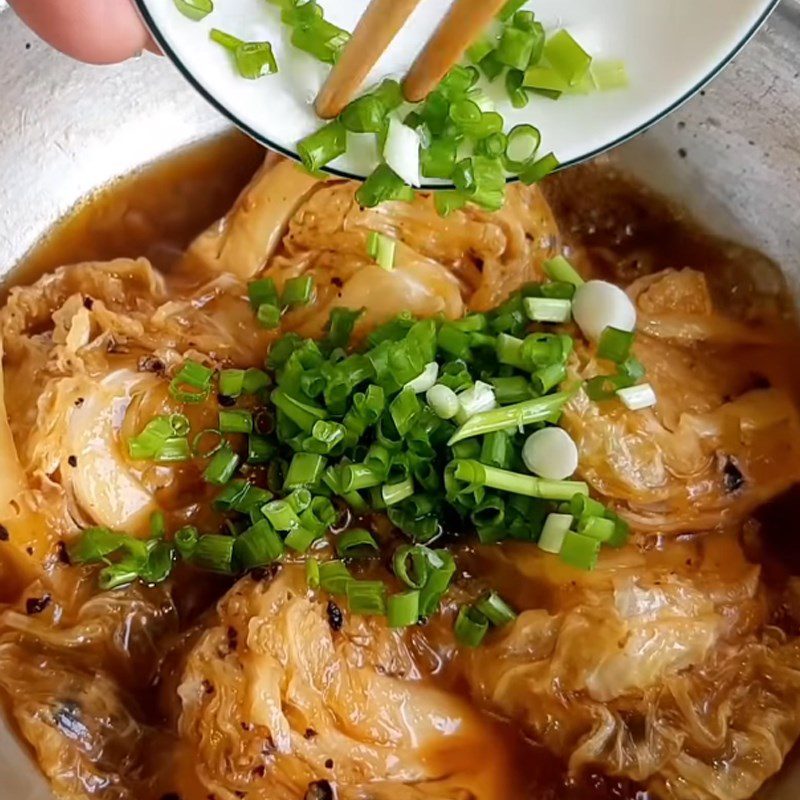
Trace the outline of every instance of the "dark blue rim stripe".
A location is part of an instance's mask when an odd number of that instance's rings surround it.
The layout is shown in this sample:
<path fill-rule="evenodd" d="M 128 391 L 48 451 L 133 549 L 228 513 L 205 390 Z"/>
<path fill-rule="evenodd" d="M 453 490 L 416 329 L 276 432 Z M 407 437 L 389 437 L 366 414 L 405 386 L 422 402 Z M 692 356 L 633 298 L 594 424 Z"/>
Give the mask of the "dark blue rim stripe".
<path fill-rule="evenodd" d="M 771 0 L 769 5 L 752 27 L 725 58 L 706 76 L 689 91 L 665 109 L 630 132 L 607 144 L 602 146 L 587 154 L 560 165 L 559 169 L 564 169 L 591 159 L 626 142 L 642 133 L 674 112 L 710 83 L 721 71 L 725 69 L 751 40 L 779 4 L 781 0 Z M 243 132 L 264 146 L 293 160 L 300 161 L 296 154 L 271 141 L 244 123 L 222 104 L 194 77 L 167 42 L 152 18 L 144 0 L 134 0 L 138 10 L 154 38 L 162 50 L 177 67 L 182 75 L 205 100 Z M 324 171 L 336 177 L 361 181 L 363 177 L 337 169 L 325 167 Z M 440 184 L 424 184 L 419 189 L 428 190 L 448 188 Z M 517 182 L 517 178 L 508 178 L 509 183 Z"/>

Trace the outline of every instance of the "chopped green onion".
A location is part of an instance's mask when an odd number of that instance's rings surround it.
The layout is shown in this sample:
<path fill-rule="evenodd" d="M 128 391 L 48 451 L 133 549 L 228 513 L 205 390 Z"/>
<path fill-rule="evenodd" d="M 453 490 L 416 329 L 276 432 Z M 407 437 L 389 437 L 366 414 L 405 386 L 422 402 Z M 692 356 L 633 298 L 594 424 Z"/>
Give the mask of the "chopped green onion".
<path fill-rule="evenodd" d="M 387 109 L 378 97 L 368 94 L 353 100 L 341 113 L 339 119 L 347 130 L 356 133 L 380 133 L 385 125 Z"/>
<path fill-rule="evenodd" d="M 585 284 L 583 279 L 568 260 L 562 256 L 558 256 L 545 262 L 543 268 L 548 277 L 553 281 L 567 283 L 577 287 Z"/>
<path fill-rule="evenodd" d="M 408 627 L 416 624 L 419 619 L 419 611 L 420 593 L 417 589 L 400 593 L 394 594 L 388 597 L 386 611 L 388 624 L 390 628 L 397 628 Z"/>
<path fill-rule="evenodd" d="M 389 406 L 389 410 L 393 421 L 400 436 L 405 436 L 410 430 L 422 411 L 422 407 L 413 389 L 404 389 L 395 398 Z"/>
<path fill-rule="evenodd" d="M 512 457 L 510 436 L 504 431 L 497 431 L 487 434 L 484 438 L 480 458 L 481 463 L 503 469 L 510 468 Z"/>
<path fill-rule="evenodd" d="M 244 79 L 254 80 L 264 76 L 277 73 L 278 67 L 271 44 L 265 40 L 261 42 L 239 42 L 233 51 L 234 58 L 238 72 Z"/>
<path fill-rule="evenodd" d="M 175 7 L 186 17 L 194 21 L 200 21 L 214 10 L 214 5 L 212 0 L 174 0 Z"/>
<path fill-rule="evenodd" d="M 573 522 L 573 518 L 570 514 L 550 513 L 545 520 L 543 528 L 538 541 L 539 548 L 549 553 L 556 554 L 560 553 L 566 536 L 570 529 Z"/>
<path fill-rule="evenodd" d="M 427 391 L 426 396 L 427 403 L 438 417 L 445 420 L 449 420 L 456 416 L 460 408 L 459 398 L 451 388 L 441 384 L 436 384 Z"/>
<path fill-rule="evenodd" d="M 461 191 L 455 190 L 439 190 L 434 193 L 434 203 L 438 214 L 442 217 L 446 217 L 453 212 L 461 209 L 467 204 L 468 199 Z"/>
<path fill-rule="evenodd" d="M 212 28 L 209 33 L 209 38 L 232 52 L 236 50 L 237 47 L 244 43 L 241 39 L 216 28 Z"/>
<path fill-rule="evenodd" d="M 184 526 L 174 533 L 174 542 L 175 546 L 180 556 L 185 560 L 190 560 L 194 554 L 199 538 L 199 534 L 197 528 L 193 526 Z"/>
<path fill-rule="evenodd" d="M 625 63 L 621 61 L 593 61 L 591 69 L 591 75 L 598 90 L 605 91 L 627 88 L 629 84 L 629 80 Z"/>
<path fill-rule="evenodd" d="M 174 398 L 185 403 L 201 403 L 209 396 L 213 370 L 189 358 L 183 365 L 170 382 L 169 391 Z"/>
<path fill-rule="evenodd" d="M 610 540 L 614 534 L 616 525 L 613 520 L 600 516 L 586 516 L 579 521 L 578 525 L 577 532 L 598 540 L 602 542 L 606 542 Z"/>
<path fill-rule="evenodd" d="M 184 437 L 169 437 L 163 442 L 154 459 L 159 462 L 179 462 L 189 460 L 191 456 L 191 450 L 188 440 Z"/>
<path fill-rule="evenodd" d="M 265 437 L 255 434 L 248 437 L 248 449 L 247 462 L 253 464 L 264 464 L 269 462 L 277 453 L 277 448 L 275 444 Z"/>
<path fill-rule="evenodd" d="M 629 410 L 639 411 L 657 405 L 657 397 L 652 387 L 648 382 L 637 386 L 623 388 L 616 391 L 617 396 Z"/>
<path fill-rule="evenodd" d="M 340 558 L 353 558 L 362 557 L 366 551 L 379 551 L 379 547 L 373 536 L 366 529 L 356 528 L 345 532 L 336 540 L 336 549 Z"/>
<path fill-rule="evenodd" d="M 274 280 L 269 278 L 252 281 L 248 285 L 248 297 L 252 308 L 255 312 L 263 305 L 278 306 L 278 295 Z"/>
<path fill-rule="evenodd" d="M 234 556 L 242 569 L 246 570 L 269 564 L 281 558 L 284 551 L 284 546 L 280 537 L 265 518 L 256 523 L 235 539 L 234 548 Z"/>
<path fill-rule="evenodd" d="M 371 231 L 368 235 L 367 240 L 367 251 L 369 256 L 374 259 L 378 266 L 388 271 L 392 271 L 394 267 L 397 242 L 391 238 L 375 231 Z"/>
<path fill-rule="evenodd" d="M 301 526 L 292 529 L 287 533 L 284 541 L 286 545 L 299 553 L 305 553 L 310 547 L 321 535 L 316 531 Z"/>
<path fill-rule="evenodd" d="M 343 493 L 348 493 L 380 485 L 384 479 L 382 472 L 364 464 L 347 464 L 342 467 L 339 474 L 340 480 L 340 488 Z"/>
<path fill-rule="evenodd" d="M 200 458 L 209 458 L 219 451 L 224 445 L 225 441 L 220 431 L 208 428 L 201 431 L 196 434 L 192 442 L 192 451 L 194 455 Z M 209 438 L 213 439 L 208 447 L 203 447 L 204 440 Z"/>
<path fill-rule="evenodd" d="M 219 392 L 224 396 L 234 398 L 239 397 L 242 392 L 244 383 L 245 371 L 241 369 L 227 369 L 221 371 L 219 377 Z"/>
<path fill-rule="evenodd" d="M 543 479 L 485 465 L 475 460 L 459 459 L 447 466 L 453 478 L 470 486 L 479 486 L 537 498 L 552 500 L 570 500 L 576 492 L 588 494 L 588 487 L 586 483 L 578 481 L 562 481 Z"/>
<path fill-rule="evenodd" d="M 393 556 L 392 565 L 394 573 L 402 582 L 413 589 L 422 589 L 427 582 L 430 569 L 429 550 L 421 545 L 403 545 L 396 550 Z"/>
<path fill-rule="evenodd" d="M 579 520 L 591 516 L 600 517 L 604 516 L 606 509 L 602 504 L 586 495 L 578 494 L 570 500 L 570 513 Z"/>
<path fill-rule="evenodd" d="M 635 335 L 632 331 L 622 330 L 609 326 L 603 330 L 599 340 L 597 353 L 598 357 L 612 361 L 619 364 L 623 363 L 629 356 Z"/>
<path fill-rule="evenodd" d="M 532 391 L 530 382 L 525 378 L 521 376 L 490 378 L 495 393 L 495 397 L 499 405 L 505 405 L 514 404 L 532 399 Z"/>
<path fill-rule="evenodd" d="M 350 38 L 350 34 L 345 30 L 325 20 L 320 6 L 312 1 L 291 7 L 291 13 L 287 13 L 287 20 L 294 18 L 291 42 L 295 47 L 308 53 L 325 63 L 334 64 Z M 312 12 L 307 13 L 306 9 Z"/>
<path fill-rule="evenodd" d="M 426 582 L 420 591 L 420 617 L 427 617 L 434 613 L 438 607 L 441 599 L 447 591 L 456 570 L 455 562 L 451 554 L 445 550 L 428 551 L 429 570 Z"/>
<path fill-rule="evenodd" d="M 314 283 L 313 278 L 309 275 L 289 279 L 284 286 L 281 298 L 281 303 L 283 306 L 294 307 L 307 305 L 312 299 L 314 288 Z"/>
<path fill-rule="evenodd" d="M 492 625 L 500 627 L 513 621 L 517 616 L 516 612 L 503 600 L 497 592 L 492 591 L 480 598 L 475 604 L 475 609 L 490 621 Z"/>
<path fill-rule="evenodd" d="M 239 462 L 239 457 L 226 443 L 217 451 L 209 463 L 204 472 L 204 481 L 217 485 L 223 485 L 229 481 L 235 472 Z"/>
<path fill-rule="evenodd" d="M 548 38 L 544 48 L 544 54 L 550 64 L 567 83 L 572 86 L 581 81 L 588 72 L 592 62 L 592 58 L 567 31 L 562 29 Z"/>
<path fill-rule="evenodd" d="M 523 70 L 528 67 L 533 55 L 536 44 L 536 37 L 534 33 L 511 26 L 506 26 L 503 30 L 496 52 L 497 58 L 504 64 L 512 69 Z"/>
<path fill-rule="evenodd" d="M 208 534 L 199 537 L 194 548 L 191 559 L 193 564 L 203 569 L 224 573 L 231 573 L 233 561 L 234 538 L 230 536 Z"/>
<path fill-rule="evenodd" d="M 300 527 L 300 521 L 295 510 L 287 500 L 274 500 L 263 506 L 261 510 L 263 514 L 276 530 L 284 532 L 293 530 Z"/>
<path fill-rule="evenodd" d="M 601 546 L 601 542 L 597 539 L 579 533 L 567 532 L 560 553 L 561 559 L 566 563 L 581 570 L 592 570 L 596 566 Z"/>
<path fill-rule="evenodd" d="M 560 163 L 553 153 L 548 153 L 525 170 L 519 177 L 522 182 L 527 185 L 538 183 L 559 167 Z"/>
<path fill-rule="evenodd" d="M 463 424 L 447 443 L 451 446 L 464 439 L 508 428 L 521 427 L 526 425 L 549 420 L 560 411 L 562 407 L 572 396 L 572 392 L 563 392 L 476 414 Z"/>
<path fill-rule="evenodd" d="M 381 490 L 382 498 L 386 506 L 390 506 L 395 505 L 407 499 L 413 495 L 415 490 L 413 480 L 409 477 L 403 481 L 389 485 L 384 485 Z"/>
<path fill-rule="evenodd" d="M 452 174 L 457 160 L 458 142 L 450 137 L 441 139 L 434 139 L 429 146 L 421 150 L 421 167 L 422 175 L 426 177 L 448 179 Z"/>
<path fill-rule="evenodd" d="M 234 409 L 221 409 L 219 412 L 219 430 L 223 433 L 251 433 L 253 429 L 253 419 L 252 412 L 246 410 Z"/>
<path fill-rule="evenodd" d="M 256 313 L 256 318 L 261 326 L 268 329 L 274 329 L 279 325 L 281 316 L 280 310 L 277 306 L 266 304 L 262 304 L 258 309 Z"/>
<path fill-rule="evenodd" d="M 346 152 L 347 146 L 347 131 L 344 125 L 337 120 L 328 124 L 299 142 L 297 146 L 297 151 L 305 167 L 312 172 L 317 172 L 328 163 Z"/>
<path fill-rule="evenodd" d="M 283 486 L 288 489 L 299 487 L 310 486 L 317 484 L 325 468 L 326 460 L 322 455 L 311 453 L 295 453 L 290 464 Z"/>
<path fill-rule="evenodd" d="M 320 588 L 320 565 L 316 558 L 308 558 L 305 563 L 306 582 L 308 587 L 313 590 Z"/>
<path fill-rule="evenodd" d="M 505 155 L 505 166 L 511 172 L 517 174 L 522 172 L 533 163 L 541 140 L 541 135 L 538 129 L 529 124 L 515 126 L 508 134 Z"/>
<path fill-rule="evenodd" d="M 571 315 L 571 301 L 564 299 L 553 299 L 541 297 L 532 297 L 530 298 L 525 298 L 524 303 L 526 313 L 531 320 L 536 322 L 565 323 L 570 321 Z"/>
<path fill-rule="evenodd" d="M 495 49 L 496 43 L 493 39 L 488 36 L 483 36 L 467 49 L 467 56 L 473 64 L 478 64 Z"/>
<path fill-rule="evenodd" d="M 365 181 L 356 193 L 356 200 L 363 207 L 372 208 L 384 202 L 396 200 L 407 201 L 413 200 L 414 190 L 409 186 L 386 164 L 381 164 L 375 170 Z"/>
<path fill-rule="evenodd" d="M 350 611 L 355 614 L 368 615 L 382 615 L 386 614 L 387 603 L 386 596 L 387 592 L 385 584 L 381 581 L 351 580 L 346 585 L 345 589 Z"/>
<path fill-rule="evenodd" d="M 489 621 L 479 610 L 467 605 L 462 605 L 459 610 L 454 629 L 456 637 L 461 644 L 471 648 L 479 647 L 489 629 Z"/>
<path fill-rule="evenodd" d="M 283 389 L 279 388 L 271 393 L 271 402 L 292 421 L 307 433 L 310 433 L 316 420 L 325 419 L 329 416 L 325 410 L 308 402 L 301 401 L 285 393 Z"/>
<path fill-rule="evenodd" d="M 330 561 L 320 564 L 319 571 L 319 578 L 320 588 L 331 594 L 338 595 L 345 595 L 349 583 L 354 581 L 354 579 L 345 565 L 340 561 Z"/>
<path fill-rule="evenodd" d="M 586 381 L 583 388 L 590 400 L 597 402 L 613 399 L 619 390 L 631 387 L 633 380 L 624 374 L 618 374 L 616 375 L 604 375 L 596 376 Z"/>
<path fill-rule="evenodd" d="M 262 370 L 255 368 L 248 368 L 244 373 L 242 387 L 242 391 L 246 394 L 254 395 L 262 391 L 270 385 L 271 379 L 267 373 Z"/>

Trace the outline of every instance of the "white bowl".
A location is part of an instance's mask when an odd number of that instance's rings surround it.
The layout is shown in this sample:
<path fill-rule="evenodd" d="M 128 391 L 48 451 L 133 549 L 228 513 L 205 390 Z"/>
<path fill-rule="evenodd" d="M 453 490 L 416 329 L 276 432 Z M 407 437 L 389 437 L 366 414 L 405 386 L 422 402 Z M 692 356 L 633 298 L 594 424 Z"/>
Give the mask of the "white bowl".
<path fill-rule="evenodd" d="M 483 84 L 510 125 L 525 122 L 536 125 L 542 132 L 541 153 L 553 151 L 563 165 L 571 165 L 613 147 L 655 123 L 694 94 L 730 60 L 758 29 L 779 0 L 602 0 L 536 0 L 527 4 L 549 31 L 565 26 L 597 59 L 623 59 L 631 79 L 629 88 L 581 96 L 566 96 L 557 101 L 536 97 L 523 109 L 514 109 L 505 97 L 502 80 Z M 199 22 L 186 18 L 171 0 L 135 0 L 159 45 L 197 90 L 241 128 L 268 147 L 296 158 L 296 143 L 322 125 L 311 105 L 330 68 L 291 46 L 277 6 L 265 0 L 218 0 L 212 13 Z M 364 83 L 367 87 L 387 75 L 401 77 L 450 4 L 450 0 L 424 0 Z M 209 38 L 211 28 L 219 28 L 243 40 L 272 42 L 279 67 L 278 74 L 251 81 L 238 76 L 229 53 Z M 351 136 L 348 152 L 328 165 L 330 172 L 348 177 L 366 177 L 378 162 L 375 136 Z M 369 0 L 322 0 L 327 19 L 351 31 Z"/>

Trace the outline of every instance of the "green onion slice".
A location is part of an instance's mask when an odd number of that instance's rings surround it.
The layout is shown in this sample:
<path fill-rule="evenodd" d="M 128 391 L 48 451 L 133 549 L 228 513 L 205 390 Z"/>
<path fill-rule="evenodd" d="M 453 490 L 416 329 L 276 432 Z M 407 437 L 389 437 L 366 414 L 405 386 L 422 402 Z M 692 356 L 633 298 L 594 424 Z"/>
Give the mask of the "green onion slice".
<path fill-rule="evenodd" d="M 456 637 L 461 644 L 471 648 L 479 646 L 483 640 L 489 628 L 489 621 L 479 610 L 467 605 L 462 605 L 459 610 L 454 629 Z"/>
<path fill-rule="evenodd" d="M 373 536 L 366 529 L 357 528 L 346 531 L 336 540 L 336 549 L 340 558 L 359 558 L 369 554 L 370 551 L 379 552 L 379 547 Z"/>

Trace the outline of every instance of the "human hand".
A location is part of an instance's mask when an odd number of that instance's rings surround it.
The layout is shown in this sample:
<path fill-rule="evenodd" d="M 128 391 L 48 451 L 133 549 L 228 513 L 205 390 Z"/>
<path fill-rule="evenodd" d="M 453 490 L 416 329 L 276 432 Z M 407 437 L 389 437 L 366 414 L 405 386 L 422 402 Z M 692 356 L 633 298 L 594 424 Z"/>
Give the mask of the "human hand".
<path fill-rule="evenodd" d="M 75 58 L 92 64 L 106 64 L 119 62 L 139 54 L 144 50 L 158 51 L 132 4 L 131 0 L 9 0 L 10 4 L 23 21 L 44 40 L 62 52 Z"/>

